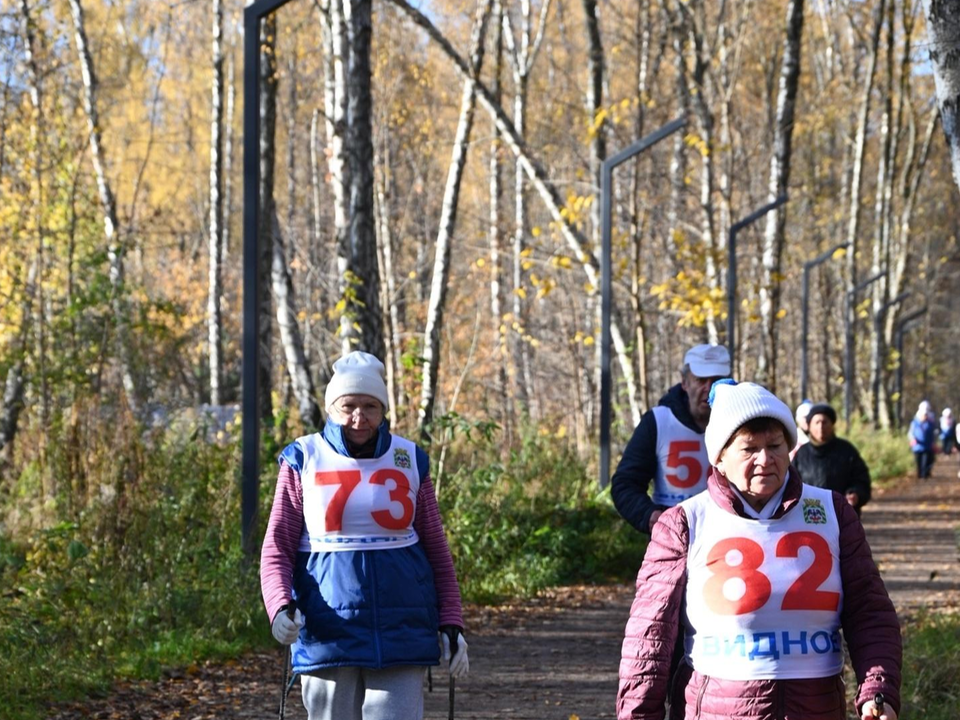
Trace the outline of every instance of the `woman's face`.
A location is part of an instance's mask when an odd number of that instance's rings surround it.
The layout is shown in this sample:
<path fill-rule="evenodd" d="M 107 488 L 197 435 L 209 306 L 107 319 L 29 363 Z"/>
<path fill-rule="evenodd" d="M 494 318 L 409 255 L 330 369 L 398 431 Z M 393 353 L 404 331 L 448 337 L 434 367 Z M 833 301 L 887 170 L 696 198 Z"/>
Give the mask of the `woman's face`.
<path fill-rule="evenodd" d="M 379 400 L 370 395 L 343 395 L 335 401 L 330 409 L 336 422 L 343 426 L 346 437 L 350 442 L 359 445 L 366 443 L 373 437 L 384 417 L 383 407 Z"/>
<path fill-rule="evenodd" d="M 784 482 L 789 464 L 789 446 L 781 426 L 777 425 L 765 430 L 753 433 L 745 427 L 740 428 L 732 441 L 722 453 L 717 464 L 717 469 L 736 487 L 751 506 L 758 511 L 778 492 Z"/>

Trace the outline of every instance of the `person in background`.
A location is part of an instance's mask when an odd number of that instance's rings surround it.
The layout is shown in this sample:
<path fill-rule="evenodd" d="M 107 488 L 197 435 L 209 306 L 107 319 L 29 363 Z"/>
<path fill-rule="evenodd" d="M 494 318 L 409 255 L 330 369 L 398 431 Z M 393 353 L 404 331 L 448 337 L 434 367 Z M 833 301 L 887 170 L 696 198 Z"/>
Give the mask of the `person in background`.
<path fill-rule="evenodd" d="M 722 345 L 701 344 L 689 349 L 684 357 L 680 383 L 670 388 L 653 409 L 644 414 L 625 449 L 611 483 L 611 496 L 619 514 L 640 532 L 649 533 L 664 510 L 705 489 L 709 465 L 703 440 L 703 434 L 710 418 L 708 395 L 714 381 L 729 376 L 731 371 L 729 351 Z M 647 493 L 652 481 L 653 487 L 652 497 Z"/>
<path fill-rule="evenodd" d="M 672 720 L 843 720 L 847 717 L 844 679 L 844 643 L 848 649 L 856 684 L 854 701 L 858 718 L 896 720 L 900 709 L 902 645 L 899 621 L 873 558 L 862 526 L 852 507 L 837 493 L 807 485 L 790 469 L 789 450 L 796 444 L 796 428 L 790 408 L 763 387 L 751 383 L 723 384 L 715 385 L 712 415 L 704 437 L 712 467 L 707 490 L 666 511 L 657 523 L 636 581 L 636 594 L 625 629 L 619 673 L 618 720 L 661 720 L 669 694 Z M 669 666 L 671 649 L 678 634 L 685 638 L 685 656 L 671 684 Z M 811 582 L 810 568 L 816 567 L 816 580 Z"/>
<path fill-rule="evenodd" d="M 813 405 L 812 401 L 805 399 L 797 406 L 795 413 L 795 419 L 798 430 L 798 440 L 796 445 L 791 451 L 791 458 L 792 460 L 801 446 L 809 442 L 808 429 L 807 421 L 809 412 Z"/>
<path fill-rule="evenodd" d="M 442 647 L 452 678 L 461 676 L 469 670 L 459 587 L 429 473 L 427 454 L 411 441 L 390 433 L 384 415 L 388 401 L 383 365 L 375 356 L 357 351 L 338 359 L 324 396 L 328 419 L 322 432 L 301 437 L 281 451 L 279 476 L 261 555 L 261 590 L 275 640 L 292 648 L 292 667 L 301 677 L 302 698 L 309 720 L 417 720 L 423 717 L 423 682 L 426 666 L 438 665 Z"/>
<path fill-rule="evenodd" d="M 944 408 L 941 414 L 940 421 L 940 441 L 943 455 L 950 455 L 956 443 L 956 424 L 950 408 Z"/>
<path fill-rule="evenodd" d="M 792 460 L 804 483 L 841 493 L 858 514 L 871 498 L 871 479 L 869 469 L 854 445 L 845 439 L 837 437 L 835 431 L 837 415 L 834 409 L 829 404 L 818 404 L 811 407 L 807 417 L 810 442 L 800 448 Z"/>
<path fill-rule="evenodd" d="M 932 408 L 929 402 L 925 400 L 919 404 L 917 412 L 911 423 L 908 434 L 911 450 L 914 454 L 917 470 L 917 479 L 930 478 L 934 461 L 936 430 Z"/>

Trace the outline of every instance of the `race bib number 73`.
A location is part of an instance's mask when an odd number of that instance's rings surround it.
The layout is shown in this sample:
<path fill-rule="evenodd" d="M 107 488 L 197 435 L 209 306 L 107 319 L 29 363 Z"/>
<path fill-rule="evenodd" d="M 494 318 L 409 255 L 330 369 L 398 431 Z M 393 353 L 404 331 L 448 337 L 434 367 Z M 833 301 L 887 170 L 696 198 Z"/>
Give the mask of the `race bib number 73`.
<path fill-rule="evenodd" d="M 379 468 L 372 473 L 369 480 L 369 485 L 393 485 L 389 490 L 389 507 L 371 510 L 370 515 L 377 525 L 388 530 L 401 530 L 409 527 L 415 512 L 410 483 L 406 475 L 398 469 L 390 468 Z M 363 476 L 359 470 L 316 471 L 314 481 L 317 486 L 332 485 L 338 487 L 327 503 L 325 515 L 325 525 L 327 532 L 342 531 L 344 510 L 348 500 L 360 484 Z"/>

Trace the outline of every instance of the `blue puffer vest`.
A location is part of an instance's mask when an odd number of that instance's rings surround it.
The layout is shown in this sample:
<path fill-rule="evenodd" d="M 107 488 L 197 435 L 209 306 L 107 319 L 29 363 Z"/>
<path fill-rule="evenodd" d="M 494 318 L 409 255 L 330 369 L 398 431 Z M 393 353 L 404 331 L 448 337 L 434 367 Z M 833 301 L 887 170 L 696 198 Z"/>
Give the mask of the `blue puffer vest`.
<path fill-rule="evenodd" d="M 420 542 L 400 549 L 324 552 L 298 552 L 293 579 L 294 600 L 306 619 L 306 624 L 292 650 L 294 672 L 305 673 L 328 667 L 355 666 L 378 668 L 405 665 L 439 665 L 438 626 L 438 607 L 433 572 Z M 328 420 L 322 436 L 339 454 L 348 455 L 342 426 Z M 304 465 L 303 449 L 295 441 L 284 449 L 279 457 L 299 472 Z M 380 457 L 392 444 L 388 426 L 385 420 L 380 426 L 375 456 Z M 429 461 L 425 452 L 417 446 L 417 463 L 422 481 L 428 473 Z"/>

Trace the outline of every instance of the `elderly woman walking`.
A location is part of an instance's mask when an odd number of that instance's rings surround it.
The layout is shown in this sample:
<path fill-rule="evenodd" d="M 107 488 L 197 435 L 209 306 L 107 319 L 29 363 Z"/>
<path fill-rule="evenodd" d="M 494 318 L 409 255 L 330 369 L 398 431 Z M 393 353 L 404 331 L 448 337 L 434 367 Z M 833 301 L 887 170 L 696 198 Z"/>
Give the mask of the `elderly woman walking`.
<path fill-rule="evenodd" d="M 712 468 L 706 491 L 665 512 L 658 522 L 637 579 L 637 591 L 623 641 L 617 709 L 618 719 L 662 719 L 669 699 L 671 720 L 845 720 L 844 637 L 857 680 L 855 700 L 858 717 L 896 719 L 900 709 L 901 639 L 896 613 L 874 562 L 858 516 L 841 494 L 803 484 L 789 463 L 789 450 L 796 445 L 797 431 L 791 411 L 779 399 L 759 385 L 722 380 L 713 386 L 711 419 L 704 437 Z M 671 683 L 669 675 L 672 649 L 679 633 L 685 638 L 685 655 Z"/>
<path fill-rule="evenodd" d="M 388 399 L 381 362 L 371 354 L 354 351 L 334 363 L 334 373 L 324 395 L 329 418 L 322 432 L 299 438 L 281 452 L 279 477 L 261 556 L 261 588 L 272 632 L 278 643 L 291 646 L 293 670 L 301 676 L 302 698 L 310 720 L 415 720 L 423 716 L 422 686 L 426 667 L 439 663 L 441 641 L 452 677 L 463 675 L 469 668 L 459 588 L 430 477 L 427 453 L 410 441 L 390 433 L 384 415 Z"/>

